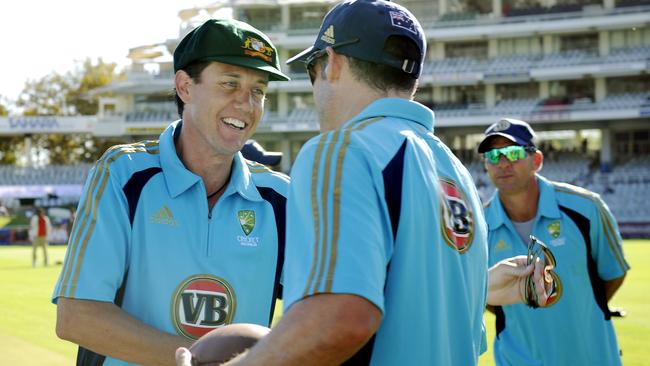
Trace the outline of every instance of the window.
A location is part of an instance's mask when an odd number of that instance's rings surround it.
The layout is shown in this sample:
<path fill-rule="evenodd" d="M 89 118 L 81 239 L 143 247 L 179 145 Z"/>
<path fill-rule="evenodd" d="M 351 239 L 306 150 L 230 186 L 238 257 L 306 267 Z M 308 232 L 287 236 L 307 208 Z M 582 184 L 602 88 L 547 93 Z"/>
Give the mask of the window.
<path fill-rule="evenodd" d="M 532 82 L 527 83 L 498 84 L 496 87 L 496 101 L 506 100 L 521 99 L 526 99 L 537 98 L 539 94 L 539 87 L 538 83 Z"/>
<path fill-rule="evenodd" d="M 445 43 L 445 52 L 446 58 L 457 58 L 464 57 L 478 59 L 486 59 L 488 54 L 488 49 L 487 42 L 464 42 L 460 43 Z"/>

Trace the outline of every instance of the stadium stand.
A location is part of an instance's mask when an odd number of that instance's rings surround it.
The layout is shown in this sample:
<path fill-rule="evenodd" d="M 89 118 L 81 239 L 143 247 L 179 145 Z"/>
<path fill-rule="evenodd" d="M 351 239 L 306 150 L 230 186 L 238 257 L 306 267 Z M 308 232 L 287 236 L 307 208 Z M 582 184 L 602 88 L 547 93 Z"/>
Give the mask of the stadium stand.
<path fill-rule="evenodd" d="M 420 19 L 429 42 L 417 100 L 435 110 L 436 131 L 467 165 L 476 180 L 482 198 L 489 198 L 493 190 L 484 172 L 482 160 L 467 145 L 499 117 L 510 117 L 528 120 L 538 131 L 596 131 L 587 153 L 580 149 L 545 152 L 548 162 L 541 173 L 551 179 L 582 185 L 603 195 L 623 225 L 628 219 L 650 238 L 650 206 L 645 199 L 648 189 L 648 162 L 640 158 L 648 156 L 650 143 L 650 0 L 572 0 L 472 1 L 402 0 Z M 126 71 L 127 80 L 119 80 L 94 92 L 100 97 L 100 112 L 91 122 L 75 117 L 0 117 L 0 133 L 7 135 L 49 133 L 94 133 L 98 136 L 125 136 L 130 140 L 150 138 L 179 116 L 169 98 L 173 76 L 169 60 L 179 39 L 167 39 L 158 44 L 131 48 L 129 54 L 132 64 Z M 281 170 L 289 171 L 301 144 L 319 132 L 310 85 L 302 64 L 284 69 L 293 78 L 289 83 L 269 83 L 267 105 L 256 138 L 272 144 L 284 153 Z M 222 4 L 232 8 L 234 16 L 270 32 L 282 60 L 295 55 L 311 43 L 323 16 L 335 0 L 313 1 L 276 1 L 262 5 L 246 0 L 231 0 Z M 78 181 L 53 168 L 55 173 L 9 170 L 0 167 L 0 185 Z M 180 12 L 179 38 L 201 22 L 202 18 L 190 14 L 209 14 L 212 8 L 199 6 Z M 575 140 L 552 144 L 564 148 L 580 142 Z M 600 173 L 601 166 L 612 167 L 610 173 Z"/>

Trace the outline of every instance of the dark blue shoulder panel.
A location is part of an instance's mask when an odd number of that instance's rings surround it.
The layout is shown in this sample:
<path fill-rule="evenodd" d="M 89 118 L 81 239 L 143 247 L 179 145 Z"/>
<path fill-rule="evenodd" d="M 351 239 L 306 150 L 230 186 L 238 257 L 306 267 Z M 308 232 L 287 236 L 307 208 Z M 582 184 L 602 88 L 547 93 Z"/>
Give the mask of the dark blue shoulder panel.
<path fill-rule="evenodd" d="M 269 327 L 272 321 L 275 307 L 275 300 L 282 297 L 282 287 L 280 282 L 284 260 L 285 247 L 286 197 L 285 197 L 273 189 L 268 187 L 258 187 L 257 188 L 262 198 L 271 204 L 273 208 L 275 217 L 278 240 L 277 262 L 274 283 L 273 298 L 269 316 Z"/>
<path fill-rule="evenodd" d="M 148 181 L 155 175 L 163 171 L 160 167 L 151 167 L 134 173 L 124 186 L 123 191 L 127 199 L 129 207 L 129 217 L 131 225 L 133 227 L 133 222 L 138 203 L 142 190 Z"/>
<path fill-rule="evenodd" d="M 586 245 L 587 263 L 589 276 L 595 300 L 603 313 L 605 320 L 609 320 L 611 316 L 607 303 L 604 281 L 598 276 L 597 266 L 591 255 L 590 221 L 587 217 L 567 207 L 559 205 L 559 209 L 563 212 L 576 224 L 582 235 Z"/>
<path fill-rule="evenodd" d="M 393 238 L 395 241 L 401 213 L 401 203 L 405 150 L 407 141 L 405 139 L 401 146 L 383 170 L 382 173 L 384 184 L 384 197 L 389 213 Z M 361 349 L 343 364 L 345 366 L 370 365 L 374 348 L 376 337 L 376 333 Z M 390 262 L 386 266 L 387 278 L 390 270 Z"/>
<path fill-rule="evenodd" d="M 388 208 L 394 240 L 396 237 L 401 211 L 401 197 L 403 181 L 404 157 L 407 140 L 405 139 L 401 146 L 382 172 L 384 183 L 384 197 Z"/>

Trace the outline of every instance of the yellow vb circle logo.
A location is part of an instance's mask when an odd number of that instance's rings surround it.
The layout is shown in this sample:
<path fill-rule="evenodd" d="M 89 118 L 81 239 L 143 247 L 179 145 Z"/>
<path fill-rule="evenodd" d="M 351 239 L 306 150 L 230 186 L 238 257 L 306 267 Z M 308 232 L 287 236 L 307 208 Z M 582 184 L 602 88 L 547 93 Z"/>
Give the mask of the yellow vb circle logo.
<path fill-rule="evenodd" d="M 224 279 L 205 274 L 190 276 L 177 287 L 172 300 L 172 321 L 175 328 L 179 333 L 190 339 L 195 340 L 212 330 L 231 323 L 235 313 L 236 301 L 233 289 Z"/>

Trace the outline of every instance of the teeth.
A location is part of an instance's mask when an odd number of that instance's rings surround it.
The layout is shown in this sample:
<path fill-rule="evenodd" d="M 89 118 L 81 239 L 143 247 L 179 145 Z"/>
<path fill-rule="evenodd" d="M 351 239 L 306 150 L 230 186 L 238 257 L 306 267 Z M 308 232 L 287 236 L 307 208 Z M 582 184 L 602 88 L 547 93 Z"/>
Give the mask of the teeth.
<path fill-rule="evenodd" d="M 222 120 L 226 123 L 232 126 L 240 129 L 244 129 L 246 125 L 245 124 L 244 122 L 234 118 L 223 118 Z"/>

